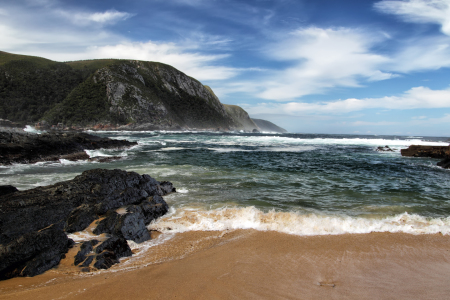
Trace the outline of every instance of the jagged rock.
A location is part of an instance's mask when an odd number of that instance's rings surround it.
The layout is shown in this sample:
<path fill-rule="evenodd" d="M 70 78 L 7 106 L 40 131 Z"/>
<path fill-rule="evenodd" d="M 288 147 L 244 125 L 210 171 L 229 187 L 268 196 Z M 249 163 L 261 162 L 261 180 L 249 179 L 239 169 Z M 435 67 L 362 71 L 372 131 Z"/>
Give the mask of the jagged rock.
<path fill-rule="evenodd" d="M 172 183 L 167 181 L 161 181 L 159 185 L 162 191 L 162 194 L 157 194 L 160 196 L 161 196 L 174 192 L 176 192 L 176 189 L 174 188 Z"/>
<path fill-rule="evenodd" d="M 14 163 L 34 163 L 40 161 L 55 161 L 61 158 L 71 160 L 86 159 L 90 158 L 83 150 L 89 150 L 105 148 L 119 148 L 128 147 L 138 144 L 135 142 L 131 142 L 124 140 L 115 140 L 107 138 L 102 138 L 84 133 L 47 133 L 38 135 L 34 134 L 7 132 L 0 132 L 0 164 L 4 165 Z"/>
<path fill-rule="evenodd" d="M 139 205 L 142 210 L 144 217 L 144 221 L 147 226 L 151 221 L 152 221 L 158 218 L 167 213 L 169 208 L 167 204 L 161 196 L 157 195 L 156 195 L 143 202 Z"/>
<path fill-rule="evenodd" d="M 151 237 L 145 225 L 144 220 L 144 216 L 142 210 L 139 206 L 135 206 L 140 209 L 137 209 L 132 212 L 121 215 L 114 212 L 111 212 L 106 215 L 106 218 L 99 222 L 98 226 L 92 231 L 96 234 L 106 233 L 125 238 L 125 239 L 140 243 L 145 241 L 151 239 Z"/>
<path fill-rule="evenodd" d="M 15 187 L 10 185 L 0 185 L 0 197 L 4 195 L 14 193 L 18 191 L 19 190 Z"/>
<path fill-rule="evenodd" d="M 80 249 L 80 250 L 76 255 L 74 259 L 74 265 L 77 265 L 83 262 L 83 266 L 88 266 L 92 261 L 92 259 L 89 259 L 88 262 L 85 261 L 88 254 L 93 251 L 93 247 L 98 244 L 98 241 L 96 240 L 89 240 L 91 241 L 86 241 L 81 244 Z"/>
<path fill-rule="evenodd" d="M 387 145 L 383 147 L 381 146 L 377 147 L 376 151 L 383 152 L 394 152 L 394 150 L 396 150 L 391 148 Z"/>
<path fill-rule="evenodd" d="M 0 245 L 0 280 L 20 276 L 32 276 L 40 274 L 57 265 L 73 242 L 68 238 L 64 232 L 55 226 L 51 226 L 39 231 L 30 232 L 18 237 L 6 244 Z"/>
<path fill-rule="evenodd" d="M 136 173 L 117 170 L 94 169 L 85 172 L 71 180 L 63 182 L 50 186 L 12 193 L 0 196 L 0 278 L 9 278 L 15 276 L 33 276 L 43 272 L 58 263 L 61 255 L 67 251 L 68 241 L 65 232 L 73 232 L 85 229 L 96 219 L 100 217 L 105 218 L 98 224 L 95 232 L 104 232 L 112 234 L 114 239 L 97 247 L 97 255 L 104 249 L 117 253 L 113 255 L 105 253 L 95 263 L 102 268 L 106 267 L 124 255 L 131 255 L 128 245 L 122 245 L 125 238 L 140 242 L 151 239 L 145 225 L 153 219 L 167 212 L 167 205 L 160 195 L 164 195 L 175 190 L 170 182 L 162 182 L 162 188 L 159 182 L 148 175 L 140 175 Z M 125 208 L 130 205 L 140 208 L 121 215 L 114 211 L 119 208 Z M 81 253 L 76 262 L 81 263 L 86 253 Z M 46 248 L 50 244 L 58 244 L 55 248 Z M 82 264 L 83 268 L 91 263 L 87 261 Z"/>
<path fill-rule="evenodd" d="M 132 255 L 131 249 L 125 239 L 120 237 L 112 237 L 102 243 L 96 248 L 95 252 L 97 253 L 96 257 L 96 261 L 94 267 L 98 269 L 106 269 L 119 262 L 119 258 L 123 257 L 127 257 Z"/>

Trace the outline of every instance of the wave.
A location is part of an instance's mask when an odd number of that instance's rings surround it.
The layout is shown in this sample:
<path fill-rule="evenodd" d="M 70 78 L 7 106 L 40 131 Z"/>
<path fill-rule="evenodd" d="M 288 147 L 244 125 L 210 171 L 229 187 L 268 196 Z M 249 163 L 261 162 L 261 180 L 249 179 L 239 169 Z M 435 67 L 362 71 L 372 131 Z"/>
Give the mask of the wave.
<path fill-rule="evenodd" d="M 280 212 L 274 211 L 264 212 L 251 206 L 242 208 L 236 207 L 232 208 L 228 207 L 210 210 L 186 208 L 179 209 L 149 225 L 149 229 L 156 230 L 166 233 L 193 231 L 218 231 L 238 229 L 253 229 L 263 231 L 276 231 L 296 235 L 331 235 L 351 233 L 390 232 L 401 232 L 413 234 L 434 234 L 439 233 L 450 234 L 450 218 L 436 218 L 432 219 L 413 214 L 404 213 L 389 217 L 381 218 L 369 218 L 331 215 L 305 214 L 297 212 Z"/>

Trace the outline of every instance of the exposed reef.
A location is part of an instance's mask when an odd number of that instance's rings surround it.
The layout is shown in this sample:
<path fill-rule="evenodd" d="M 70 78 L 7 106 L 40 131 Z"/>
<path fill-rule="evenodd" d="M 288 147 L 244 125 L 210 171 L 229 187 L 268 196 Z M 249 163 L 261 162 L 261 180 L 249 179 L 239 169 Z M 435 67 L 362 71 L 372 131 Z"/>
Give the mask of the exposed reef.
<path fill-rule="evenodd" d="M 88 159 L 97 161 L 104 162 L 105 158 L 91 158 L 83 151 L 105 148 L 119 148 L 130 147 L 138 144 L 135 142 L 131 142 L 124 140 L 117 140 L 95 136 L 84 133 L 64 133 L 58 132 L 39 134 L 41 135 L 24 133 L 10 132 L 0 132 L 0 165 L 6 165 L 14 163 L 33 163 L 41 161 L 56 161 L 60 159 L 65 159 L 73 161 L 82 159 L 84 160 Z"/>
<path fill-rule="evenodd" d="M 32 276 L 40 274 L 57 265 L 74 243 L 66 234 L 94 228 L 93 234 L 103 234 L 92 240 L 83 242 L 79 247 L 74 263 L 84 271 L 108 268 L 119 261 L 120 257 L 131 256 L 132 252 L 126 240 L 130 240 L 139 243 L 149 240 L 151 237 L 146 227 L 150 222 L 163 215 L 168 211 L 168 205 L 161 196 L 176 191 L 171 182 L 159 182 L 150 176 L 119 170 L 94 169 L 84 172 L 72 180 L 24 191 L 17 191 L 10 186 L 3 189 L 5 193 L 0 196 L 0 280 L 20 276 Z"/>

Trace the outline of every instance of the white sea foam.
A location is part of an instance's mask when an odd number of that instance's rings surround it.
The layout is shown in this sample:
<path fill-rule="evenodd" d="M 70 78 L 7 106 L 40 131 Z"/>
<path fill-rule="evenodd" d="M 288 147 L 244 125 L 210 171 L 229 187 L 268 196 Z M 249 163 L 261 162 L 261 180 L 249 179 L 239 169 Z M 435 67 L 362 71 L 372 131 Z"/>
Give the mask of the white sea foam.
<path fill-rule="evenodd" d="M 67 237 L 71 239 L 75 242 L 80 242 L 90 240 L 99 239 L 99 236 L 94 234 L 91 232 L 87 230 L 83 230 L 83 231 L 76 232 L 71 234 L 68 234 Z"/>
<path fill-rule="evenodd" d="M 254 207 L 236 208 L 223 208 L 212 210 L 190 209 L 178 209 L 178 211 L 160 219 L 148 227 L 151 229 L 158 230 L 165 233 L 172 232 L 201 231 L 217 231 L 237 229 L 254 229 L 264 231 L 275 231 L 297 235 L 329 235 L 349 233 L 392 232 L 401 232 L 413 234 L 432 234 L 437 233 L 450 234 L 450 218 L 441 218 L 429 219 L 418 215 L 405 213 L 380 219 L 331 215 L 305 214 L 294 212 L 278 212 L 274 211 L 264 212 Z"/>
<path fill-rule="evenodd" d="M 109 154 L 104 150 L 84 150 L 89 156 L 90 158 L 95 157 L 111 157 L 115 155 Z"/>
<path fill-rule="evenodd" d="M 44 132 L 36 129 L 34 129 L 36 128 L 30 125 L 26 125 L 24 129 L 22 130 L 29 133 L 31 133 L 40 134 Z"/>

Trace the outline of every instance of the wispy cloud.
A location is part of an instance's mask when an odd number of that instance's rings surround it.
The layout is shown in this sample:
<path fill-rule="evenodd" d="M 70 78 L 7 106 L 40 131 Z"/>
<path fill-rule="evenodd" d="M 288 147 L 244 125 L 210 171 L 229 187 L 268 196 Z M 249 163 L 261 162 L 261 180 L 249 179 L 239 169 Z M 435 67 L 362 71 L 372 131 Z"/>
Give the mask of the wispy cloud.
<path fill-rule="evenodd" d="M 62 10 L 58 10 L 59 14 L 68 19 L 72 21 L 74 24 L 83 26 L 93 24 L 93 23 L 98 24 L 105 25 L 114 24 L 120 21 L 123 21 L 133 16 L 133 14 L 125 12 L 121 12 L 113 9 L 102 12 L 90 12 L 92 13 L 82 12 L 75 13 L 68 11 Z"/>
<path fill-rule="evenodd" d="M 441 30 L 445 35 L 450 35 L 450 0 L 384 0 L 374 4 L 374 7 L 378 10 L 385 13 L 397 15 L 407 22 L 422 23 L 431 23 L 441 25 Z"/>
<path fill-rule="evenodd" d="M 133 59 L 149 61 L 157 61 L 172 65 L 190 76 L 200 80 L 214 80 L 227 79 L 236 76 L 241 70 L 235 68 L 213 65 L 220 60 L 227 57 L 227 55 L 210 55 L 186 51 L 186 49 L 174 43 L 157 43 L 150 41 L 145 43 L 124 43 L 116 45 L 97 47 L 90 48 L 89 53 L 90 57 L 95 58 L 102 58 L 109 57 L 114 58 Z"/>
<path fill-rule="evenodd" d="M 398 96 L 388 96 L 380 98 L 371 98 L 357 99 L 355 98 L 325 102 L 316 102 L 312 103 L 300 102 L 291 102 L 283 104 L 278 104 L 274 103 L 270 104 L 264 103 L 251 107 L 247 108 L 250 114 L 284 114 L 288 115 L 319 114 L 342 114 L 369 109 L 396 109 L 400 110 L 417 109 L 442 108 L 450 108 L 450 89 L 442 90 L 432 90 L 426 87 L 415 87 Z"/>

